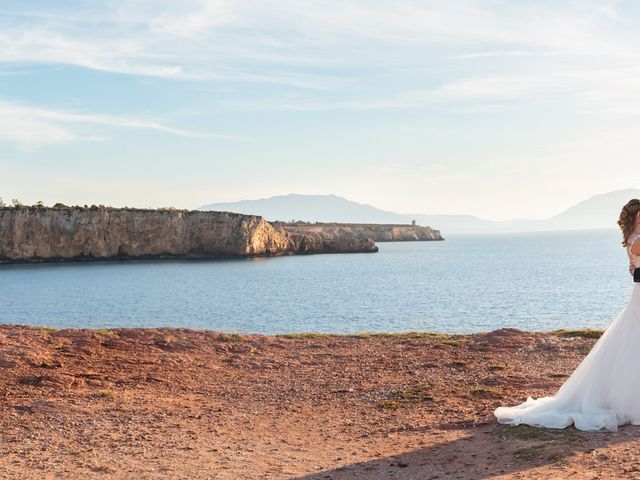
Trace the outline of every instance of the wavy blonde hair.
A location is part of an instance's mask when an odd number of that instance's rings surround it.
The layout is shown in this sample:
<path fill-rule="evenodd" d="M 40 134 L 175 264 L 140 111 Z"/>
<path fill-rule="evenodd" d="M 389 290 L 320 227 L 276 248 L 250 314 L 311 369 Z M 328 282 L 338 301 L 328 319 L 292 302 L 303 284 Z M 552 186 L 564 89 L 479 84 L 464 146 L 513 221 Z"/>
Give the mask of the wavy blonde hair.
<path fill-rule="evenodd" d="M 622 243 L 626 248 L 629 237 L 633 232 L 635 228 L 635 221 L 636 215 L 640 210 L 640 199 L 632 199 L 625 204 L 621 211 L 617 222 L 622 232 L 623 238 Z"/>

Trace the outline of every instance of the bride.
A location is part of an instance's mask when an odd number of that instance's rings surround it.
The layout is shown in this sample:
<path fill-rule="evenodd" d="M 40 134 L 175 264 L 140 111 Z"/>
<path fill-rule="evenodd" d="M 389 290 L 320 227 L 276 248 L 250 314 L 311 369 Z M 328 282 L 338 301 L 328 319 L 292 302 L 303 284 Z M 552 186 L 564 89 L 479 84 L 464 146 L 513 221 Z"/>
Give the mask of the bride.
<path fill-rule="evenodd" d="M 614 431 L 621 425 L 628 423 L 640 425 L 640 318 L 640 283 L 635 283 L 631 299 L 605 331 L 588 354 L 560 388 L 555 395 L 536 399 L 529 397 L 522 404 L 511 407 L 499 407 L 493 412 L 499 423 L 514 425 L 525 424 L 536 427 L 565 428 L 573 423 L 577 429 L 588 431 L 598 430 L 603 428 Z M 629 258 L 631 272 L 636 267 L 640 267 L 640 200 L 632 199 L 623 207 L 618 221 Z"/>

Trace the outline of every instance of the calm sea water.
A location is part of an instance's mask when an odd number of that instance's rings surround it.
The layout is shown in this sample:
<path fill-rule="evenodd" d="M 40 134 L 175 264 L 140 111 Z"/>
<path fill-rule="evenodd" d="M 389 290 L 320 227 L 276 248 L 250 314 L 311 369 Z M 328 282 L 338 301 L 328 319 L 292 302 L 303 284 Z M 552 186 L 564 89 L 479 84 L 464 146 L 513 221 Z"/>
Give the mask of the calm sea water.
<path fill-rule="evenodd" d="M 377 254 L 320 255 L 214 261 L 148 261 L 0 266 L 0 323 L 94 328 L 164 326 L 203 328 L 222 331 L 271 333 L 305 331 L 339 332 L 388 331 L 476 332 L 511 326 L 534 331 L 570 327 L 605 327 L 628 300 L 633 286 L 618 231 L 595 231 L 486 235 L 449 235 L 444 242 L 381 243 Z"/>

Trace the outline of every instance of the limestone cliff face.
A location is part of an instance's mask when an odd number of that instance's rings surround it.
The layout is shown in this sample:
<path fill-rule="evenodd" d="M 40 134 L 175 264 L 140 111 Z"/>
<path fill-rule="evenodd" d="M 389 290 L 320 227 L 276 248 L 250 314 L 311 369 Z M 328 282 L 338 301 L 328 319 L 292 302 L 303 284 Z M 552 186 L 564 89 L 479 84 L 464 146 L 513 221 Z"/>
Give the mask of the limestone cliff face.
<path fill-rule="evenodd" d="M 350 253 L 367 251 L 372 252 L 379 251 L 373 240 L 347 231 L 343 232 L 319 229 L 315 231 L 296 231 L 292 229 L 284 228 L 291 242 L 293 250 L 299 253 L 313 253 L 318 251 L 326 253 Z"/>
<path fill-rule="evenodd" d="M 176 210 L 154 210 L 95 208 L 44 208 L 22 207 L 18 208 L 0 208 L 0 262 L 89 260 L 97 259 L 158 258 L 191 258 L 259 256 L 301 253 L 323 253 L 345 251 L 378 251 L 372 240 L 359 240 L 348 234 L 332 242 L 319 242 L 315 235 L 293 234 L 280 227 L 272 225 L 261 217 L 224 212 L 211 212 Z"/>
<path fill-rule="evenodd" d="M 319 235 L 339 238 L 346 235 L 351 235 L 357 238 L 367 238 L 377 242 L 408 241 L 420 241 L 443 240 L 440 232 L 429 227 L 414 225 L 384 224 L 360 224 L 338 223 L 287 223 L 282 225 L 286 231 L 293 234 L 310 236 L 313 235 Z"/>

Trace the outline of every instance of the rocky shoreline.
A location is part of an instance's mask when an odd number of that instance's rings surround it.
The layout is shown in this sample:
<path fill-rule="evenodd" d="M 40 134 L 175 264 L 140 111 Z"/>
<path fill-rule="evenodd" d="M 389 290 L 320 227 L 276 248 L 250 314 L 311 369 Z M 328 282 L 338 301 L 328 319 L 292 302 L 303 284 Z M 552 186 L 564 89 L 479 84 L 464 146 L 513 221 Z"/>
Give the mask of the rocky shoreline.
<path fill-rule="evenodd" d="M 0 325 L 0 478 L 79 479 L 231 479 L 246 478 L 315 480 L 365 478 L 369 479 L 590 478 L 637 478 L 640 474 L 640 427 L 627 426 L 614 433 L 588 433 L 569 428 L 557 431 L 497 425 L 492 415 L 494 407 L 519 403 L 529 395 L 535 397 L 553 394 L 593 345 L 600 331 L 536 333 L 508 329 L 470 335 L 426 333 L 334 335 L 315 334 L 243 335 L 180 329 L 61 330 Z"/>
<path fill-rule="evenodd" d="M 307 235 L 315 233 L 320 234 L 337 236 L 347 234 L 362 238 L 368 238 L 376 242 L 417 241 L 442 241 L 444 239 L 439 231 L 427 226 L 414 225 L 410 224 L 369 224 L 347 223 L 318 223 L 297 222 L 293 223 L 276 223 L 289 232 Z"/>

